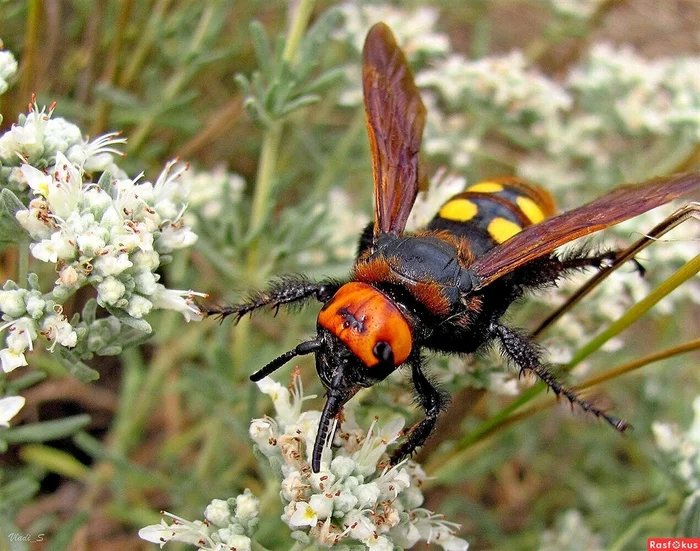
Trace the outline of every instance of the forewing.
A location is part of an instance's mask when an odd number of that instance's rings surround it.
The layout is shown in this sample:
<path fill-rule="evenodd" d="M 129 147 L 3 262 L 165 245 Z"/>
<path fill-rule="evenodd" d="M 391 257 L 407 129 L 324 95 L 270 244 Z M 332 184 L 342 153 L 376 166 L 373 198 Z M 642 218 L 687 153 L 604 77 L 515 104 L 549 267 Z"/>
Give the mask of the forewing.
<path fill-rule="evenodd" d="M 375 217 L 374 234 L 402 232 L 416 197 L 419 184 L 419 152 L 426 116 L 426 112 L 407 61 L 388 26 L 379 22 L 371 28 L 367 36 L 363 51 L 363 83 L 366 120 L 373 165 L 375 205 Z"/>
<path fill-rule="evenodd" d="M 477 289 L 485 286 L 504 275 L 533 260 L 548 254 L 558 247 L 578 238 L 598 231 L 643 213 L 677 198 L 693 193 L 700 193 L 700 173 L 689 173 L 667 177 L 658 178 L 639 184 L 622 186 L 591 202 L 527 228 L 520 232 L 504 243 L 496 247 L 477 260 L 471 267 L 478 280 Z"/>

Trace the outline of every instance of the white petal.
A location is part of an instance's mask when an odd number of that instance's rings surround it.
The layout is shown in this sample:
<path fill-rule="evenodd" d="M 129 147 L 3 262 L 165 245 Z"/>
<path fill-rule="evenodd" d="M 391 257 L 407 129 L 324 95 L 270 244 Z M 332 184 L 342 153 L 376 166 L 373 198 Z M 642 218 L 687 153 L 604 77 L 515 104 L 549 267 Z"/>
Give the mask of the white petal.
<path fill-rule="evenodd" d="M 5 373 L 9 373 L 18 367 L 28 365 L 25 357 L 23 353 L 18 353 L 6 348 L 7 349 L 0 350 L 0 361 L 2 365 L 2 369 Z"/>
<path fill-rule="evenodd" d="M 0 399 L 0 426 L 9 426 L 9 422 L 21 409 L 25 403 L 25 398 L 21 396 L 11 396 Z"/>

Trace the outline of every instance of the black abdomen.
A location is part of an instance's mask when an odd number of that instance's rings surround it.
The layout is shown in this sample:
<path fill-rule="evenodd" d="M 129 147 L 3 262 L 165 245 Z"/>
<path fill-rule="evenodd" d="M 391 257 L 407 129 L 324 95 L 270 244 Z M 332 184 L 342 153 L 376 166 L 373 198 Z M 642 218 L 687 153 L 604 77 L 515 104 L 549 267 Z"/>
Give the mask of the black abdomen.
<path fill-rule="evenodd" d="M 429 230 L 445 230 L 468 241 L 472 251 L 477 258 L 497 245 L 502 243 L 528 226 L 542 221 L 555 213 L 554 201 L 549 193 L 538 187 L 516 178 L 501 178 L 496 180 L 478 183 L 469 187 L 466 191 L 455 196 L 444 204 L 428 226 Z"/>

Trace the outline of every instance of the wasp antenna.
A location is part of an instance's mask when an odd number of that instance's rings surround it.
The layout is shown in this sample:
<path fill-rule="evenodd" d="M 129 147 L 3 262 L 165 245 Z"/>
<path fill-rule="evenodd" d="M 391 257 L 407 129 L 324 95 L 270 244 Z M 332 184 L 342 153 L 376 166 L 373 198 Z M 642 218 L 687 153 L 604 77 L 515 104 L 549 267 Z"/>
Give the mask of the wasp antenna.
<path fill-rule="evenodd" d="M 274 359 L 259 370 L 250 376 L 250 381 L 257 382 L 269 375 L 284 365 L 294 357 L 311 353 L 317 351 L 323 344 L 318 340 L 310 340 L 300 344 L 292 350 L 288 351 Z"/>

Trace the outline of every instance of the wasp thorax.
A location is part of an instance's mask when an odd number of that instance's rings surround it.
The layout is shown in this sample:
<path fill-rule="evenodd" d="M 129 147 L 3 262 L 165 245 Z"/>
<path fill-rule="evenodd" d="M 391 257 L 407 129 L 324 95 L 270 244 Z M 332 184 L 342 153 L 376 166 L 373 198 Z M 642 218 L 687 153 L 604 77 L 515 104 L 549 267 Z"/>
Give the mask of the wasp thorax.
<path fill-rule="evenodd" d="M 408 358 L 412 348 L 412 335 L 407 321 L 399 309 L 390 298 L 373 286 L 359 282 L 351 282 L 341 287 L 338 291 L 319 313 L 318 323 L 341 341 L 368 367 L 374 367 L 380 364 L 398 366 Z"/>

